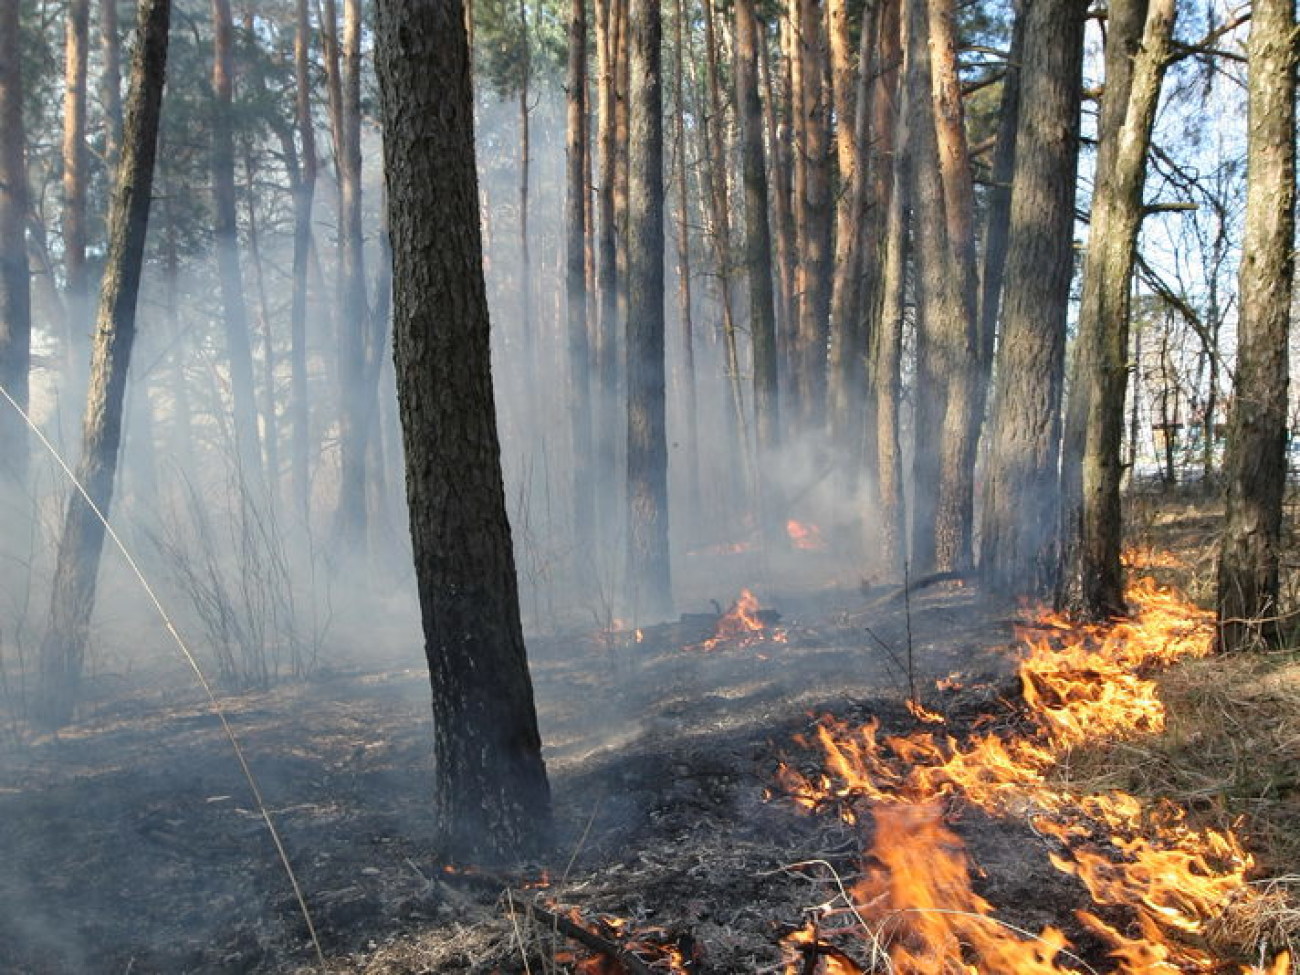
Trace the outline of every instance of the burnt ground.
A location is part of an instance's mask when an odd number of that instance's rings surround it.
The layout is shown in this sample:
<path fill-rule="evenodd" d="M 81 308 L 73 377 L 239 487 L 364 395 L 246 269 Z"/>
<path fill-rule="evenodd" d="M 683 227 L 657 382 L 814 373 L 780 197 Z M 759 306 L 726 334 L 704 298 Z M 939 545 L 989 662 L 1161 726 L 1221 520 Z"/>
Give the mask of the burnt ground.
<path fill-rule="evenodd" d="M 278 825 L 333 970 L 377 973 L 486 971 L 568 971 L 553 962 L 563 944 L 510 914 L 503 893 L 549 871 L 553 902 L 618 916 L 697 952 L 704 972 L 780 971 L 778 939 L 856 869 L 864 837 L 831 815 L 809 816 L 769 791 L 781 757 L 810 768 L 816 759 L 794 742 L 821 710 L 858 720 L 874 714 L 888 730 L 910 731 L 916 724 L 903 708 L 909 620 L 916 681 L 929 707 L 947 711 L 956 730 L 1015 691 L 1007 655 L 1011 610 L 984 605 L 968 588 L 939 584 L 916 594 L 909 605 L 852 589 L 765 599 L 783 615 L 788 642 L 689 650 L 712 629 L 707 616 L 646 630 L 639 645 L 630 634 L 533 639 L 530 646 L 560 834 L 552 861 L 515 878 L 447 874 L 431 859 L 423 813 L 431 782 L 426 675 L 415 658 L 400 666 L 324 671 L 309 680 L 226 699 L 225 708 Z M 0 971 L 33 973 L 260 972 L 307 970 L 313 958 L 292 891 L 216 718 L 194 694 L 154 684 L 108 694 L 56 738 L 35 739 L 0 757 Z M 1074 881 L 1050 867 L 1045 843 L 1026 828 L 967 812 L 954 822 L 980 872 L 976 887 L 1020 927 L 1065 926 L 1080 949 L 1089 949 L 1069 917 L 1085 900 Z M 958 673 L 965 690 L 939 692 L 934 681 Z"/>

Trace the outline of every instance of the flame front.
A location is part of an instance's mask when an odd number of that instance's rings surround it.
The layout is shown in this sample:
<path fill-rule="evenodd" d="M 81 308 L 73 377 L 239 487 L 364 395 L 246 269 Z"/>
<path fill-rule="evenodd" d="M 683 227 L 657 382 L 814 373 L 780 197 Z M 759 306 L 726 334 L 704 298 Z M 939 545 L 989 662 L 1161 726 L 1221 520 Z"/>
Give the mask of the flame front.
<path fill-rule="evenodd" d="M 1205 926 L 1232 900 L 1256 896 L 1244 880 L 1252 861 L 1234 834 L 1192 828 L 1172 802 L 1151 803 L 1121 792 L 1082 796 L 1052 785 L 1046 777 L 1063 753 L 1082 743 L 1162 730 L 1165 716 L 1153 682 L 1140 675 L 1144 668 L 1211 651 L 1212 617 L 1145 580 L 1128 593 L 1134 617 L 1105 626 L 1077 627 L 1046 613 L 1020 636 L 1025 647 L 1020 674 L 1028 733 L 981 733 L 962 740 L 930 733 L 882 737 L 876 720 L 857 728 L 824 717 L 815 731 L 826 771 L 810 778 L 784 765 L 777 774 L 785 792 L 806 809 L 832 808 L 848 823 L 859 823 L 868 809 L 876 827 L 864 878 L 851 892 L 862 934 L 898 973 L 1053 973 L 1079 970 L 1057 960 L 1068 948 L 1064 935 L 1052 927 L 1034 936 L 1008 929 L 991 918 L 992 907 L 971 890 L 967 860 L 959 839 L 942 824 L 940 804 L 958 799 L 994 815 L 1022 819 L 1061 847 L 1050 859 L 1057 868 L 1079 878 L 1104 914 L 1129 918 L 1121 927 L 1090 912 L 1079 912 L 1079 922 L 1110 946 L 1117 972 L 1286 972 L 1290 963 L 1283 955 L 1267 969 L 1225 966 L 1206 945 Z M 788 974 L 801 970 L 789 961 Z"/>

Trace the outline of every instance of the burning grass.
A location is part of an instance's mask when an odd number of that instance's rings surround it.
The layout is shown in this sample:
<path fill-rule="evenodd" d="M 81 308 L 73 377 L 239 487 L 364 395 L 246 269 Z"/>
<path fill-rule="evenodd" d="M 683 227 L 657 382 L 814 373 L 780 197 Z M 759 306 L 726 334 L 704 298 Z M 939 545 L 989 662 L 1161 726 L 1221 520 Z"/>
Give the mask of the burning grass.
<path fill-rule="evenodd" d="M 874 819 L 874 840 L 850 900 L 873 957 L 884 949 L 890 970 L 904 974 L 1078 971 L 1063 934 L 1051 927 L 1032 937 L 993 922 L 992 906 L 972 892 L 969 866 L 958 838 L 942 824 L 943 811 L 968 804 L 995 816 L 1024 820 L 1049 841 L 1052 864 L 1084 884 L 1098 910 L 1076 912 L 1085 929 L 1105 944 L 1118 972 L 1283 972 L 1289 970 L 1289 934 L 1258 920 L 1275 915 L 1284 898 L 1246 883 L 1253 861 L 1232 826 L 1194 826 L 1178 804 L 1111 788 L 1082 790 L 1058 776 L 1057 766 L 1082 745 L 1139 741 L 1165 730 L 1167 715 L 1148 670 L 1209 653 L 1212 633 L 1209 615 L 1147 582 L 1130 591 L 1133 618 L 1103 627 L 1076 628 L 1047 614 L 1022 639 L 1025 649 L 1020 671 L 1023 702 L 1013 724 L 961 738 L 923 733 L 882 737 L 876 721 L 857 728 L 825 719 L 816 730 L 827 771 L 811 778 L 784 766 L 779 774 L 785 791 L 806 809 L 833 807 L 848 824 Z M 789 975 L 816 969 L 791 962 Z"/>

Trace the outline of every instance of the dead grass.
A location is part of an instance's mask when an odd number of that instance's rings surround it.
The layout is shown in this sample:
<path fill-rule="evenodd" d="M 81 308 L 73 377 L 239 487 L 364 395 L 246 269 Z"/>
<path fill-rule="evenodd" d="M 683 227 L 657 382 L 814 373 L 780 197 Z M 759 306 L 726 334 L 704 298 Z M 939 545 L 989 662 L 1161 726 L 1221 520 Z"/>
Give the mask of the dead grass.
<path fill-rule="evenodd" d="M 1110 743 L 1076 751 L 1061 765 L 1060 777 L 1078 791 L 1122 790 L 1148 798 L 1168 797 L 1187 809 L 1189 823 L 1199 828 L 1236 829 L 1256 860 L 1252 874 L 1256 896 L 1234 901 L 1210 924 L 1209 938 L 1248 956 L 1263 946 L 1291 948 L 1292 958 L 1300 956 L 1300 792 L 1300 645 L 1272 652 L 1239 654 L 1184 661 L 1156 677 L 1167 710 L 1165 732 L 1142 739 Z M 1203 605 L 1212 605 L 1219 508 L 1216 503 L 1180 501 L 1171 506 L 1137 502 L 1128 559 L 1132 571 L 1155 575 Z"/>

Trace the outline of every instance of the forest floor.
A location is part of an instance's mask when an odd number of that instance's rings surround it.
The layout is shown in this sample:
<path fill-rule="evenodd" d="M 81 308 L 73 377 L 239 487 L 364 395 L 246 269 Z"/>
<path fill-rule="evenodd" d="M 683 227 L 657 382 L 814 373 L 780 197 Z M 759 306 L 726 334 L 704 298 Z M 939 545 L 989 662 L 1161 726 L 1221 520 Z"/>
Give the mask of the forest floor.
<path fill-rule="evenodd" d="M 905 704 L 912 683 L 926 708 L 943 712 L 950 734 L 1010 718 L 1019 695 L 1012 631 L 1027 611 L 987 600 L 971 586 L 947 582 L 920 589 L 906 601 L 852 586 L 759 593 L 763 604 L 782 616 L 759 635 L 701 646 L 715 631 L 710 613 L 633 633 L 589 633 L 531 639 L 529 645 L 560 836 L 551 861 L 509 878 L 432 862 L 425 812 L 431 783 L 427 675 L 416 661 L 323 671 L 309 680 L 222 700 L 281 834 L 332 972 L 621 972 L 555 931 L 549 914 L 566 912 L 612 945 L 637 937 L 694 958 L 694 971 L 716 973 L 813 972 L 815 959 L 780 944 L 860 869 L 865 827 L 801 810 L 776 783 L 782 761 L 811 773 L 821 759 L 800 741 L 822 713 L 906 735 L 920 726 Z M 0 971 L 33 973 L 264 972 L 314 970 L 307 932 L 290 884 L 218 723 L 207 705 L 170 687 L 140 682 L 94 701 L 76 726 L 0 754 Z M 1071 755 L 1068 777 L 1090 789 L 1113 787 L 1185 800 L 1193 820 L 1220 827 L 1237 821 L 1277 894 L 1274 911 L 1250 936 L 1277 944 L 1300 928 L 1287 894 L 1300 850 L 1300 667 L 1289 653 L 1225 665 L 1216 660 L 1179 664 L 1160 678 L 1171 708 L 1166 734 Z M 949 808 L 951 824 L 975 868 L 975 887 L 1006 923 L 1033 933 L 1053 924 L 1067 935 L 1083 970 L 1111 971 L 1104 945 L 1074 917 L 1092 903 L 1081 881 L 1052 866 L 1049 842 L 1024 822 Z M 1213 522 L 1201 509 L 1165 506 L 1137 518 L 1139 551 L 1175 550 L 1155 571 L 1196 591 Z M 670 970 L 650 952 L 648 971 Z"/>

